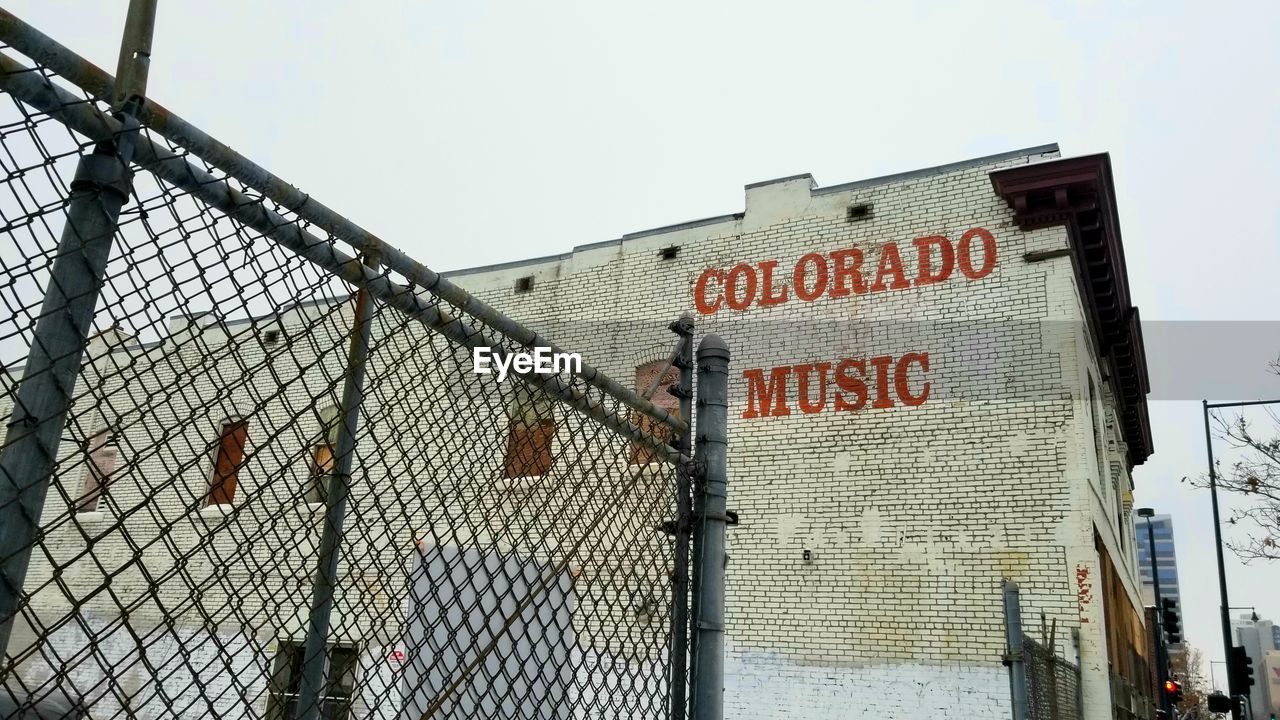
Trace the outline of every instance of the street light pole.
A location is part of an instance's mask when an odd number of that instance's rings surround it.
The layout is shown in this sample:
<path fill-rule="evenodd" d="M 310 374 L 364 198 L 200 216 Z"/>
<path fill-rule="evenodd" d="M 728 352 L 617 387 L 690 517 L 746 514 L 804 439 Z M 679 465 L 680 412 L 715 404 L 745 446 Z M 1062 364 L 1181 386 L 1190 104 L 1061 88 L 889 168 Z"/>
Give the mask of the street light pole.
<path fill-rule="evenodd" d="M 1226 579 L 1219 507 L 1216 484 L 1216 472 L 1209 419 L 1209 410 L 1220 408 L 1254 406 L 1273 404 L 1280 404 L 1280 400 L 1264 400 L 1229 403 L 1212 403 L 1202 400 L 1202 411 L 1205 431 L 1212 510 L 1214 526 L 1216 556 L 1218 570 L 1221 610 L 1221 620 L 1224 648 L 1224 656 L 1229 660 L 1233 643 L 1231 638 L 1229 612 L 1229 603 Z M 1228 662 L 1228 688 L 1229 694 L 1239 693 L 1248 698 L 1248 688 L 1230 688 L 1231 668 Z M 1241 713 L 1238 703 L 1233 703 L 1232 720 L 1241 720 Z"/>
<path fill-rule="evenodd" d="M 1220 665 L 1226 665 L 1226 661 L 1219 661 L 1209 660 L 1211 679 L 1211 686 L 1212 690 L 1217 691 L 1220 689 L 1217 683 L 1214 671 L 1215 666 Z"/>
<path fill-rule="evenodd" d="M 1224 656 L 1229 660 L 1233 643 L 1231 639 L 1229 616 L 1229 603 L 1226 579 L 1219 506 L 1216 485 L 1216 474 L 1209 420 L 1209 403 L 1205 399 L 1202 403 L 1208 463 L 1209 481 L 1215 541 L 1216 558 L 1219 582 L 1221 614 L 1221 627 L 1224 646 Z M 1239 690 L 1231 686 L 1231 668 L 1228 663 L 1228 693 L 1234 697 Z M 1239 703 L 1232 703 L 1232 720 L 1241 720 Z"/>

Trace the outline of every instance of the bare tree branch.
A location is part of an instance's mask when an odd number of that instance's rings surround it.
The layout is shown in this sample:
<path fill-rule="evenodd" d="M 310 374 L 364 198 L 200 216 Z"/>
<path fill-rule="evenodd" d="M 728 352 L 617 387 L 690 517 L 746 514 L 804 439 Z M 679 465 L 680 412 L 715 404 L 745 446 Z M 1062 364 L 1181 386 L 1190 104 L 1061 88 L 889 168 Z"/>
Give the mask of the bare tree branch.
<path fill-rule="evenodd" d="M 1224 539 L 1224 544 L 1246 564 L 1254 560 L 1280 560 L 1280 413 L 1275 408 L 1263 406 L 1269 421 L 1250 422 L 1241 411 L 1227 417 L 1211 413 L 1210 422 L 1213 435 L 1227 444 L 1238 457 L 1228 465 L 1215 461 L 1214 473 L 1218 489 L 1241 496 L 1248 503 L 1245 507 L 1232 510 L 1224 523 L 1241 529 L 1236 538 Z M 1206 474 L 1182 479 L 1195 487 L 1209 487 L 1209 479 Z M 1273 374 L 1280 375 L 1280 357 L 1267 364 Z"/>

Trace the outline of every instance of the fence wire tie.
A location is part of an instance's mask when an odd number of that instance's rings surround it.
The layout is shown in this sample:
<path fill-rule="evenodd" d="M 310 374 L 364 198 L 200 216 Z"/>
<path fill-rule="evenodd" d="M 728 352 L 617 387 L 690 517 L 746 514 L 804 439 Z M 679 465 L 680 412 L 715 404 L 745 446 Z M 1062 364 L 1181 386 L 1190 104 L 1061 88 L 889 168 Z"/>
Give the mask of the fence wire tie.
<path fill-rule="evenodd" d="M 705 519 L 718 520 L 724 522 L 730 527 L 739 525 L 739 517 L 737 512 L 732 510 L 726 510 L 723 514 L 715 512 L 705 512 L 698 514 L 698 517 Z"/>
<path fill-rule="evenodd" d="M 694 327 L 694 319 L 686 314 L 668 325 L 668 329 L 679 336 L 690 339 L 693 335 Z"/>
<path fill-rule="evenodd" d="M 679 471 L 683 473 L 688 477 L 692 479 L 699 480 L 705 477 L 706 469 L 706 465 L 703 460 L 695 458 L 679 463 Z"/>

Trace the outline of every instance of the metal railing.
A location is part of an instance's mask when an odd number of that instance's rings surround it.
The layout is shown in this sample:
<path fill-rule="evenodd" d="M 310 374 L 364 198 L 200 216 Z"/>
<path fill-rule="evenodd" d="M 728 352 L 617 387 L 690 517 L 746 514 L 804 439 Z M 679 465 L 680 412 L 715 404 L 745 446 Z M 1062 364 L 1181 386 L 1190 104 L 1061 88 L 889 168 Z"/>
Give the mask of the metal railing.
<path fill-rule="evenodd" d="M 120 83 L 0 9 L 0 222 L 0 351 L 5 437 L 0 449 L 0 642 L 5 690 L 26 704 L 67 697 L 96 717 L 683 718 L 688 683 L 698 717 L 718 717 L 722 647 L 727 348 L 711 335 L 698 348 L 699 444 L 692 444 L 694 328 L 676 322 L 678 378 L 671 395 L 651 400 L 587 363 L 550 372 L 514 371 L 508 382 L 473 370 L 477 347 L 506 358 L 540 347 L 564 351 L 144 97 L 154 3 L 134 2 L 120 66 L 132 75 Z M 690 597 L 698 630 L 690 650 Z"/>

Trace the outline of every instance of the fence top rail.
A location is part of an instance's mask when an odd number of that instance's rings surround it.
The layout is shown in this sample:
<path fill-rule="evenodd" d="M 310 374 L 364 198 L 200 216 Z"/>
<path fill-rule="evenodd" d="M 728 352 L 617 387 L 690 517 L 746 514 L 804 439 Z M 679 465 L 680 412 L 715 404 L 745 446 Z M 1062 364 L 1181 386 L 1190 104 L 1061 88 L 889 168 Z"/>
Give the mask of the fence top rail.
<path fill-rule="evenodd" d="M 263 194 L 267 198 L 367 254 L 376 254 L 382 263 L 421 288 L 445 300 L 492 329 L 526 347 L 547 347 L 553 352 L 564 352 L 542 335 L 526 327 L 302 191 L 233 150 L 148 97 L 138 116 L 144 126 Z M 110 74 L 0 7 L 0 40 L 95 98 L 108 102 L 113 97 L 116 81 Z M 651 417 L 681 434 L 689 429 L 687 420 L 677 417 L 583 361 L 575 375 L 612 398 Z"/>
<path fill-rule="evenodd" d="M 369 291 L 373 296 L 435 330 L 459 346 L 502 349 L 502 343 L 487 327 L 476 329 L 458 314 L 432 306 L 415 289 L 395 283 L 384 273 L 375 270 L 257 203 L 244 203 L 235 189 L 154 142 L 146 139 L 138 144 L 134 160 L 139 166 L 198 197 L 215 208 L 258 230 L 281 246 L 346 281 Z M 0 89 L 38 110 L 58 119 L 71 129 L 97 142 L 118 136 L 124 126 L 92 103 L 79 102 L 70 92 L 0 52 Z M 546 376 L 513 370 L 512 374 L 536 391 L 571 406 L 612 431 L 648 447 L 669 462 L 680 462 L 686 459 L 668 443 L 555 375 Z"/>

